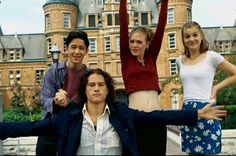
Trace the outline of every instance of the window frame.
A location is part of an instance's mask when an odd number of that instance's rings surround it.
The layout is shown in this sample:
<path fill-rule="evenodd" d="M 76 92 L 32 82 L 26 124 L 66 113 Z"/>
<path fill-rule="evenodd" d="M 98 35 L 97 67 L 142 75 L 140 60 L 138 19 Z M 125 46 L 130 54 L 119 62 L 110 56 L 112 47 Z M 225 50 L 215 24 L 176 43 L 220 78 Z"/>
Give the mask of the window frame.
<path fill-rule="evenodd" d="M 45 14 L 45 29 L 48 30 L 51 28 L 51 18 L 49 13 L 47 14 Z"/>
<path fill-rule="evenodd" d="M 71 13 L 69 12 L 63 12 L 63 27 L 66 28 L 71 28 Z"/>
<path fill-rule="evenodd" d="M 47 41 L 47 46 L 48 54 L 50 54 L 50 51 L 52 47 L 52 39 L 53 38 L 49 37 L 45 40 Z"/>
<path fill-rule="evenodd" d="M 148 12 L 141 12 L 140 16 L 141 16 L 141 25 L 145 26 L 147 25 L 150 24 L 148 23 Z M 144 15 L 146 15 L 144 16 Z M 146 17 L 144 18 L 144 17 Z M 145 19 L 146 18 L 146 19 Z"/>
<path fill-rule="evenodd" d="M 86 15 L 88 16 L 88 26 L 89 28 L 93 28 L 96 27 L 96 15 L 94 14 L 90 14 Z M 93 20 L 92 18 L 93 16 Z"/>
<path fill-rule="evenodd" d="M 97 39 L 95 38 L 89 38 L 90 45 L 89 47 L 89 51 L 92 55 L 93 54 L 97 53 Z M 94 42 L 93 43 L 93 41 L 94 41 Z"/>
<path fill-rule="evenodd" d="M 167 24 L 174 24 L 175 22 L 175 17 L 174 8 L 168 8 L 167 15 Z"/>
<path fill-rule="evenodd" d="M 113 24 L 112 13 L 108 13 L 107 16 L 107 26 L 112 26 Z"/>
<path fill-rule="evenodd" d="M 42 81 L 44 76 L 45 76 L 45 70 L 43 69 L 35 69 L 35 83 L 40 85 Z M 40 78 L 40 76 L 41 76 L 41 77 Z"/>
<path fill-rule="evenodd" d="M 168 42 L 168 49 L 176 49 L 177 48 L 176 39 L 176 32 L 170 32 L 167 34 Z M 172 35 L 174 36 L 171 36 Z"/>
<path fill-rule="evenodd" d="M 105 52 L 111 52 L 111 37 L 109 36 L 105 36 L 104 39 L 104 48 Z"/>
<path fill-rule="evenodd" d="M 173 76 L 177 75 L 178 73 L 178 69 L 176 61 L 176 58 L 170 58 L 169 61 L 169 65 L 170 69 L 169 67 L 170 71 L 170 75 Z"/>

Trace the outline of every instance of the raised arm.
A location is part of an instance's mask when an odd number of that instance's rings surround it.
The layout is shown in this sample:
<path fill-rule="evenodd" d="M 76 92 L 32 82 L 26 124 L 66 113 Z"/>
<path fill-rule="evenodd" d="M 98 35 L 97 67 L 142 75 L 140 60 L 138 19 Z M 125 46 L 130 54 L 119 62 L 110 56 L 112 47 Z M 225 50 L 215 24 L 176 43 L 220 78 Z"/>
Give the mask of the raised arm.
<path fill-rule="evenodd" d="M 161 0 L 161 10 L 160 10 L 158 23 L 155 34 L 154 35 L 153 39 L 149 48 L 151 53 L 152 53 L 154 61 L 156 61 L 157 58 L 161 48 L 163 38 L 166 24 L 167 20 L 168 1 L 169 0 Z"/>
<path fill-rule="evenodd" d="M 128 26 L 127 15 L 128 17 L 127 10 L 127 0 L 121 0 L 120 3 L 119 13 L 120 15 L 120 59 L 123 64 L 126 59 L 127 55 L 131 55 L 128 53 L 129 45 L 128 30 Z"/>

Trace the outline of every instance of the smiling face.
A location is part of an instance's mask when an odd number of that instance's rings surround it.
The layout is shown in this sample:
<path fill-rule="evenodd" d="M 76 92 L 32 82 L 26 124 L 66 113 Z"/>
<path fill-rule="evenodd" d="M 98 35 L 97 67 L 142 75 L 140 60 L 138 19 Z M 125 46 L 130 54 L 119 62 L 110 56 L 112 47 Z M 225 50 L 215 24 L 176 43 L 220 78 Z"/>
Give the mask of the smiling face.
<path fill-rule="evenodd" d="M 202 40 L 202 35 L 198 28 L 196 27 L 190 27 L 192 28 L 188 28 L 183 31 L 183 37 L 184 45 L 187 46 L 185 47 L 189 49 L 189 51 L 198 51 L 199 53 L 200 49 L 200 48 Z"/>
<path fill-rule="evenodd" d="M 132 55 L 137 57 L 138 58 L 143 59 L 144 54 L 149 45 L 147 41 L 147 39 L 146 34 L 142 32 L 136 31 L 137 32 L 132 32 L 130 36 L 129 43 L 129 48 L 131 52 Z"/>
<path fill-rule="evenodd" d="M 203 53 L 205 53 L 209 48 L 209 44 L 205 37 L 204 33 L 201 27 L 197 22 L 192 21 L 184 24 L 181 31 L 182 37 L 182 42 L 184 46 L 184 53 L 186 57 L 190 58 L 190 53 L 198 52 Z"/>
<path fill-rule="evenodd" d="M 108 92 L 108 90 L 104 77 L 101 75 L 94 73 L 95 74 L 91 74 L 88 78 L 88 81 L 86 86 L 86 90 L 87 102 L 90 104 L 100 104 L 105 105 L 106 101 L 105 102 Z"/>
<path fill-rule="evenodd" d="M 83 40 L 79 38 L 74 38 L 76 39 L 73 39 L 70 43 L 67 48 L 68 56 L 68 63 L 69 67 L 73 67 L 72 68 L 75 66 L 81 65 L 83 61 L 85 55 L 87 54 L 88 50 L 86 47 L 84 40 Z"/>

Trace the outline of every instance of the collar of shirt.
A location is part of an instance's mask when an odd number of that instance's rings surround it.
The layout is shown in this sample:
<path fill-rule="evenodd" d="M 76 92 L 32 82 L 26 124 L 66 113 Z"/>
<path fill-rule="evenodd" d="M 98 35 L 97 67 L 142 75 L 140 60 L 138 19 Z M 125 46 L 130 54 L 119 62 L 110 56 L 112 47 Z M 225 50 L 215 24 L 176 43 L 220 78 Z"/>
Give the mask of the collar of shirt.
<path fill-rule="evenodd" d="M 89 114 L 86 107 L 87 103 L 85 103 L 83 107 L 82 112 L 83 116 L 85 116 L 85 114 L 88 115 L 89 115 Z M 106 111 L 107 112 L 109 116 L 110 114 L 110 110 L 108 105 L 106 104 L 104 111 L 101 115 L 101 116 L 105 115 Z"/>

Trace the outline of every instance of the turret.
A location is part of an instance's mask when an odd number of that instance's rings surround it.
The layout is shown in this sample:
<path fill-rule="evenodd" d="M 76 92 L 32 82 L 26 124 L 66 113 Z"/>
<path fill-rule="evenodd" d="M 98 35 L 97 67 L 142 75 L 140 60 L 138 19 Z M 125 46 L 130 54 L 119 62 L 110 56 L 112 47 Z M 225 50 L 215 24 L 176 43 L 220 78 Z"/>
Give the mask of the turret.
<path fill-rule="evenodd" d="M 67 54 L 65 51 L 65 45 L 64 45 L 68 32 L 75 30 L 77 26 L 77 22 L 78 6 L 75 0 L 47 0 L 45 4 L 43 6 L 45 18 L 45 33 L 47 44 L 47 50 L 48 58 L 50 58 L 50 52 L 49 52 L 52 46 L 52 45 L 57 44 L 60 48 L 62 55 L 59 59 L 65 59 L 63 58 L 67 56 Z"/>

